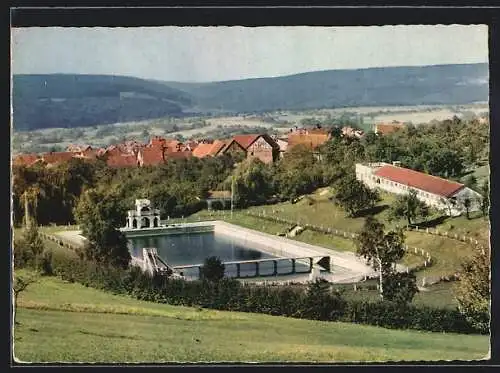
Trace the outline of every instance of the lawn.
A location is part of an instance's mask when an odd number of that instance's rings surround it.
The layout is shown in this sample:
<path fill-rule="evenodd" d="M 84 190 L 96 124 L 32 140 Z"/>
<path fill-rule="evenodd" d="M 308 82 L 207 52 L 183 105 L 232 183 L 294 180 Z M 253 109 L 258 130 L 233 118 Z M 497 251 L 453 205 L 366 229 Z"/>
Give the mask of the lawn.
<path fill-rule="evenodd" d="M 218 311 L 150 303 L 110 294 L 76 284 L 70 284 L 55 278 L 42 278 L 39 283 L 33 285 L 21 296 L 18 317 L 20 325 L 16 326 L 14 353 L 18 360 L 34 362 L 210 362 L 223 361 L 277 362 L 281 361 L 328 362 L 426 360 L 459 360 L 482 359 L 488 356 L 489 336 L 451 334 L 396 330 L 343 323 L 311 321 L 255 314 Z"/>
<path fill-rule="evenodd" d="M 413 232 L 405 232 L 406 237 L 405 241 L 408 246 L 413 247 L 424 248 L 431 255 L 433 262 L 432 266 L 418 272 L 418 277 L 438 277 L 452 274 L 458 271 L 463 260 L 473 254 L 475 249 L 470 245 L 460 241 L 438 236 L 434 236 L 423 233 Z"/>
<path fill-rule="evenodd" d="M 457 309 L 456 308 L 458 304 L 454 296 L 453 287 L 457 284 L 453 282 L 442 282 L 428 287 L 424 290 L 419 291 L 415 296 L 412 303 L 415 305 L 422 305 L 439 308 Z M 342 291 L 343 298 L 362 301 L 378 301 L 380 297 L 378 290 L 373 288 L 379 283 L 377 279 L 372 279 L 365 282 L 356 284 L 357 290 L 354 292 L 354 284 L 333 284 L 334 288 Z"/>

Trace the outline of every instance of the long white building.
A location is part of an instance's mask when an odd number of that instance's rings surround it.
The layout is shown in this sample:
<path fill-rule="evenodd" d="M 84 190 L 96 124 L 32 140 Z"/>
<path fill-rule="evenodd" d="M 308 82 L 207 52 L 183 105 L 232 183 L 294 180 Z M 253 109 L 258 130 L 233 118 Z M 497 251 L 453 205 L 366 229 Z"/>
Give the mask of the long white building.
<path fill-rule="evenodd" d="M 386 163 L 371 163 L 369 164 L 356 164 L 356 178 L 372 189 L 377 188 L 395 194 L 407 194 L 413 188 L 417 193 L 417 197 L 431 207 L 441 210 L 448 215 L 457 216 L 465 212 L 463 201 L 468 197 L 472 203 L 468 211 L 477 211 L 480 209 L 482 196 L 476 192 L 462 184 L 409 169 Z"/>

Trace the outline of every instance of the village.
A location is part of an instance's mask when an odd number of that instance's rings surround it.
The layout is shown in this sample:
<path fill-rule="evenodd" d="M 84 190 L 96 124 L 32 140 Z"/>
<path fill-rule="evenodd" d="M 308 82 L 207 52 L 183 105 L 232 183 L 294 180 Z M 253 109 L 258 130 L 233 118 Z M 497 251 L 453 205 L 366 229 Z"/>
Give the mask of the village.
<path fill-rule="evenodd" d="M 227 154 L 238 159 L 250 159 L 255 158 L 267 164 L 283 159 L 285 153 L 294 147 L 299 145 L 311 151 L 318 158 L 322 156 L 317 149 L 331 138 L 333 132 L 320 126 L 315 128 L 291 128 L 285 136 L 271 136 L 267 134 L 257 134 L 237 135 L 229 139 L 207 140 L 209 139 L 190 140 L 184 143 L 171 139 L 155 136 L 146 144 L 135 141 L 129 141 L 104 148 L 93 148 L 89 145 L 69 145 L 66 152 L 53 152 L 38 154 L 21 154 L 14 157 L 13 164 L 17 166 L 32 166 L 38 163 L 51 167 L 74 158 L 92 162 L 98 159 L 105 161 L 108 167 L 114 168 L 158 166 L 174 159 L 215 157 Z M 458 216 L 464 212 L 464 199 L 470 200 L 469 211 L 480 211 L 481 195 L 462 184 L 401 167 L 399 161 L 392 164 L 383 163 L 356 165 L 356 178 L 371 188 L 378 188 L 396 194 L 405 194 L 411 189 L 417 190 L 417 197 L 430 206 L 449 211 L 449 216 Z M 373 132 L 378 136 L 387 135 L 404 128 L 404 124 L 396 120 L 391 123 L 378 123 L 373 126 Z M 350 127 L 341 127 L 340 131 L 341 137 L 354 137 L 360 140 L 364 135 L 364 131 Z"/>

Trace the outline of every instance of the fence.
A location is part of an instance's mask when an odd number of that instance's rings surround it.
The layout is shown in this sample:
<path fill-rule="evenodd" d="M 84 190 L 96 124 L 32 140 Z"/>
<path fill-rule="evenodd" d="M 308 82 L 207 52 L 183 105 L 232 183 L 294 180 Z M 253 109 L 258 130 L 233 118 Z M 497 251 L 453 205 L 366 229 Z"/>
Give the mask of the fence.
<path fill-rule="evenodd" d="M 450 232 L 445 230 L 439 230 L 435 228 L 420 228 L 416 225 L 408 225 L 403 228 L 409 231 L 411 231 L 428 234 L 432 235 L 436 235 L 456 240 L 473 245 L 479 249 L 485 249 L 485 247 L 481 245 L 479 241 L 475 238 L 468 236 Z"/>
<path fill-rule="evenodd" d="M 266 220 L 289 225 L 293 227 L 299 225 L 309 230 L 325 234 L 329 234 L 348 239 L 355 239 L 358 235 L 357 233 L 345 231 L 329 227 L 318 226 L 311 224 L 303 224 L 299 221 L 294 221 L 275 216 L 276 215 L 269 215 L 264 212 L 254 213 L 247 211 L 248 215 Z M 434 263 L 430 253 L 421 248 L 405 246 L 405 251 L 411 254 L 423 257 L 424 261 L 420 264 L 416 265 L 412 267 L 408 267 L 407 272 L 416 272 L 431 266 Z M 448 276 L 442 276 L 444 280 Z"/>
<path fill-rule="evenodd" d="M 54 235 L 48 234 L 44 232 L 39 231 L 38 235 L 39 234 L 41 238 L 45 240 L 52 241 L 58 244 L 59 246 L 67 248 L 76 252 L 80 249 L 76 246 Z"/>

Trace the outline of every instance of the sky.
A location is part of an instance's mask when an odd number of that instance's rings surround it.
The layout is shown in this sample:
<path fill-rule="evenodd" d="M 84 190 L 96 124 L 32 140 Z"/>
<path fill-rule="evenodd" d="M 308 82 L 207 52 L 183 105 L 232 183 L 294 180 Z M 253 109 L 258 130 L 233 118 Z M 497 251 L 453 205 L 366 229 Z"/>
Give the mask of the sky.
<path fill-rule="evenodd" d="M 11 70 L 13 74 L 39 74 L 60 73 L 83 74 L 113 74 L 168 81 L 203 82 L 281 76 L 311 71 L 392 66 L 414 66 L 443 64 L 488 62 L 488 29 L 486 25 L 468 25 L 414 26 L 327 27 L 280 26 L 276 27 L 206 27 L 88 28 L 37 27 L 11 29 Z"/>

